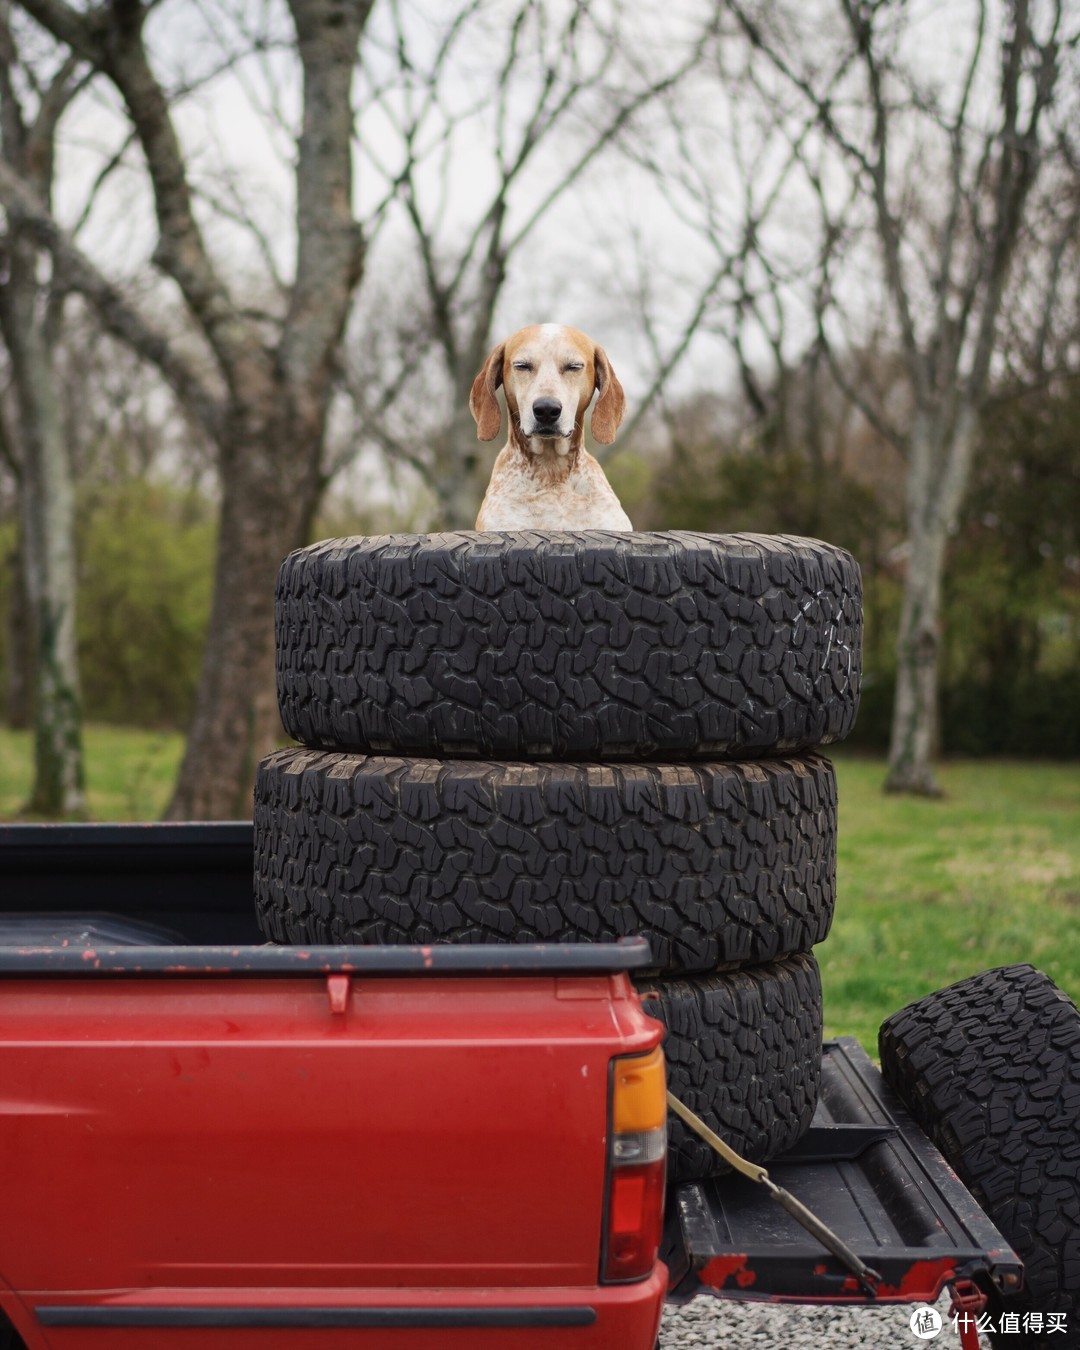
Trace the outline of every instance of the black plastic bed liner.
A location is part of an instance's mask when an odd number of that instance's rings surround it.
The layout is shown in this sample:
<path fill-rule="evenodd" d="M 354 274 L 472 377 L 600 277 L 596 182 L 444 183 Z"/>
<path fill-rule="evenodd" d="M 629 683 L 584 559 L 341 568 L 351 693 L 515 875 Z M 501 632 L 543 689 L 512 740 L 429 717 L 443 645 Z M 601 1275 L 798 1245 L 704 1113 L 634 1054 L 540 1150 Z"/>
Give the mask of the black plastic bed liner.
<path fill-rule="evenodd" d="M 920 1131 L 858 1043 L 853 1038 L 841 1038 L 825 1045 L 821 1099 L 811 1129 L 795 1149 L 767 1165 L 770 1179 L 796 1196 L 882 1278 L 876 1297 L 869 1297 L 850 1274 L 752 1181 L 736 1175 L 676 1187 L 669 1207 L 664 1256 L 672 1273 L 674 1302 L 709 1293 L 727 1299 L 860 1304 L 934 1302 L 946 1287 L 960 1280 L 1015 1293 L 1022 1280 L 1022 1263 L 928 1138 Z"/>
<path fill-rule="evenodd" d="M 58 914 L 65 923 L 71 912 L 93 913 L 101 918 L 133 920 L 158 930 L 144 941 L 208 944 L 260 944 L 265 940 L 257 925 L 253 895 L 254 832 L 252 822 L 40 824 L 0 824 L 0 911 L 31 911 L 45 923 Z"/>

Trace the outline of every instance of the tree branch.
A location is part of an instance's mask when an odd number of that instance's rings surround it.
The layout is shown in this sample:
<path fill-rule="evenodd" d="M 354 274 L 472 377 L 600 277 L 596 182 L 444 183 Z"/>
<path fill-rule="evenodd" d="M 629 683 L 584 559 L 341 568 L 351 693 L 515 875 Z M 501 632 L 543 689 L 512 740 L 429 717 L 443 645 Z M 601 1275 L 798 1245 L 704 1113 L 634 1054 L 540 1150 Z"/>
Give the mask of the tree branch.
<path fill-rule="evenodd" d="M 352 110 L 351 90 L 359 40 L 374 0 L 289 0 L 303 73 L 303 109 L 296 183 L 297 219 L 296 273 L 281 348 L 282 365 L 298 396 L 320 400 L 328 397 L 333 354 L 340 340 L 363 262 L 363 237 L 353 214 L 351 150 Z"/>
<path fill-rule="evenodd" d="M 194 215 L 183 159 L 165 93 L 151 69 L 141 33 L 147 12 L 139 0 L 112 0 L 111 6 L 80 15 L 62 0 L 20 0 L 28 11 L 59 40 L 68 44 L 112 80 L 125 102 L 143 150 L 154 191 L 159 231 L 155 262 L 177 283 L 224 371 L 233 374 L 245 348 L 247 335 L 235 312 L 225 286 L 212 265 Z"/>
<path fill-rule="evenodd" d="M 985 386 L 996 342 L 996 331 L 1010 265 L 1018 243 L 1023 206 L 1035 181 L 1041 160 L 1038 127 L 1051 103 L 1059 71 L 1057 33 L 1062 14 L 1061 0 L 1055 5 L 1053 29 L 1045 45 L 1036 44 L 1031 33 L 1028 0 L 1013 0 L 1014 30 L 1012 41 L 1006 43 L 1002 74 L 1003 125 L 999 134 L 1000 161 L 993 227 L 986 263 L 981 278 L 984 293 L 976 346 L 967 383 L 969 389 L 980 390 Z M 1020 87 L 1024 72 L 1024 58 L 1031 51 L 1038 53 L 1040 60 L 1025 127 L 1018 125 L 1023 101 Z"/>
<path fill-rule="evenodd" d="M 75 53 L 96 67 L 100 67 L 104 58 L 104 52 L 97 30 L 100 20 L 98 15 L 93 13 L 79 13 L 63 0 L 19 0 L 20 5 L 44 28 Z"/>
<path fill-rule="evenodd" d="M 118 290 L 74 244 L 24 181 L 4 161 L 0 160 L 0 199 L 13 225 L 24 229 L 51 254 L 66 287 L 83 295 L 96 311 L 105 327 L 159 369 L 180 401 L 213 439 L 220 435 L 222 412 L 219 400 L 212 395 L 195 369 L 177 353 L 174 345 L 129 304 Z"/>
<path fill-rule="evenodd" d="M 939 266 L 933 283 L 937 294 L 937 309 L 934 327 L 935 334 L 943 334 L 949 325 L 948 302 L 950 297 L 953 261 L 961 210 L 965 197 L 962 184 L 966 111 L 980 60 L 985 32 L 986 16 L 985 0 L 979 0 L 976 38 L 956 114 L 949 129 L 950 151 L 950 180 L 951 190 L 950 205 L 942 240 Z"/>
<path fill-rule="evenodd" d="M 855 0 L 841 0 L 856 47 L 865 69 L 873 114 L 872 141 L 874 156 L 864 160 L 872 183 L 879 238 L 884 253 L 886 280 L 900 319 L 901 337 L 913 382 L 925 397 L 926 372 L 917 337 L 909 290 L 905 275 L 901 253 L 901 235 L 888 200 L 889 116 L 884 99 L 881 71 L 873 50 L 872 10 L 855 7 Z"/>

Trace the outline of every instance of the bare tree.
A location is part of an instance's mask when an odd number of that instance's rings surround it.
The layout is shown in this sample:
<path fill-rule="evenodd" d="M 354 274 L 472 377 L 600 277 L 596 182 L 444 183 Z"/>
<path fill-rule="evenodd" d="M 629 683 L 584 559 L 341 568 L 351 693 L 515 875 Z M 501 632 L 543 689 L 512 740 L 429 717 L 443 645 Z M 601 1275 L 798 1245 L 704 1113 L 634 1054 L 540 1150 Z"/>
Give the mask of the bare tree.
<path fill-rule="evenodd" d="M 1029 227 L 1017 256 L 1003 317 L 1003 357 L 1006 368 L 1000 382 L 1012 390 L 1049 385 L 1075 371 L 1080 360 L 1080 134 L 1080 90 L 1076 82 L 1071 88 L 1072 114 L 1063 110 L 1052 160 L 1040 181 L 1029 211 Z"/>
<path fill-rule="evenodd" d="M 402 284 L 402 266 L 395 267 L 393 303 L 378 308 L 390 321 L 369 337 L 362 313 L 350 379 L 365 431 L 391 458 L 414 465 L 434 491 L 441 524 L 471 528 L 486 478 L 468 408 L 469 389 L 491 346 L 496 312 L 512 268 L 525 269 L 541 227 L 570 202 L 605 155 L 641 131 L 641 116 L 698 67 L 716 31 L 714 8 L 702 5 L 662 52 L 647 47 L 636 24 L 664 21 L 659 7 L 582 3 L 468 0 L 422 22 L 398 0 L 388 0 L 379 39 L 364 45 L 365 117 L 377 120 L 381 135 L 360 135 L 362 149 L 387 186 L 380 210 L 391 234 L 395 220 L 403 220 L 417 261 L 410 285 Z M 435 399 L 416 397 L 420 381 L 440 391 Z M 575 260 L 590 253 L 587 240 L 575 238 Z"/>
<path fill-rule="evenodd" d="M 189 170 L 165 86 L 154 70 L 144 28 L 154 7 L 137 0 L 113 0 L 87 11 L 61 0 L 24 0 L 23 8 L 82 61 L 108 80 L 121 97 L 151 183 L 158 233 L 154 263 L 177 288 L 208 356 L 198 361 L 71 243 L 28 182 L 9 171 L 0 173 L 0 196 L 8 215 L 52 251 L 68 282 L 94 306 L 106 327 L 161 370 L 175 395 L 216 451 L 222 500 L 211 626 L 186 753 L 168 815 L 174 819 L 246 816 L 254 763 L 272 744 L 278 727 L 272 687 L 272 593 L 282 555 L 304 541 L 320 488 L 320 462 L 341 334 L 362 266 L 363 242 L 352 203 L 352 83 L 357 50 L 372 0 L 290 0 L 289 9 L 302 77 L 300 125 L 296 140 L 294 265 L 277 316 L 250 313 L 213 257 L 194 206 Z"/>
<path fill-rule="evenodd" d="M 908 9 L 875 0 L 836 0 L 830 22 L 846 38 L 829 54 L 818 40 L 805 43 L 793 22 L 728 1 L 748 37 L 789 91 L 797 91 L 859 185 L 877 245 L 884 288 L 895 320 L 908 388 L 908 414 L 901 424 L 843 376 L 843 363 L 833 360 L 834 373 L 875 426 L 899 448 L 907 460 L 906 513 L 910 547 L 898 644 L 898 672 L 887 789 L 935 795 L 932 761 L 935 740 L 942 587 L 947 547 L 969 479 L 979 417 L 990 392 L 1010 271 L 1027 227 L 1032 190 L 1055 148 L 1054 113 L 1062 89 L 1062 60 L 1075 50 L 1078 34 L 1063 32 L 1067 7 L 1059 0 L 972 0 L 950 32 L 963 37 L 964 52 L 958 75 L 932 80 L 913 51 Z M 833 275 L 830 292 L 834 307 L 854 300 Z M 831 228 L 843 231 L 846 222 L 833 218 Z"/>
<path fill-rule="evenodd" d="M 666 246 L 660 253 L 641 235 L 628 305 L 647 341 L 649 385 L 636 413 L 624 427 L 619 445 L 599 453 L 607 461 L 632 443 L 634 431 L 656 401 L 665 406 L 677 372 L 689 354 L 710 350 L 718 373 L 713 391 L 734 384 L 741 395 L 739 440 L 775 457 L 803 457 L 809 462 L 818 499 L 827 493 L 829 462 L 822 403 L 833 394 L 815 321 L 826 302 L 822 258 L 834 254 L 839 240 L 822 232 L 807 209 L 806 170 L 815 153 L 816 113 L 804 108 L 789 109 L 761 87 L 752 47 L 740 32 L 717 28 L 707 58 L 692 76 L 664 95 L 664 116 L 651 136 L 625 146 L 625 154 L 652 179 L 649 186 L 671 219 Z M 736 406 L 738 397 L 700 400 L 677 395 L 663 414 L 674 449 L 688 407 Z"/>
<path fill-rule="evenodd" d="M 23 576 L 16 588 L 16 614 L 25 596 L 25 626 L 31 641 L 35 739 L 34 778 L 26 811 L 39 816 L 78 818 L 86 813 L 76 632 L 76 581 L 73 472 L 59 415 L 55 363 L 56 340 L 63 299 L 62 286 L 38 281 L 43 263 L 39 244 L 16 224 L 3 240 L 0 258 L 0 330 L 9 357 L 18 429 L 6 439 L 18 473 L 21 504 L 21 536 L 18 556 Z M 73 57 L 51 61 L 52 69 L 44 78 L 18 51 L 9 3 L 0 2 L 0 152 L 47 206 L 52 196 L 56 133 L 59 121 L 80 87 L 79 61 Z"/>

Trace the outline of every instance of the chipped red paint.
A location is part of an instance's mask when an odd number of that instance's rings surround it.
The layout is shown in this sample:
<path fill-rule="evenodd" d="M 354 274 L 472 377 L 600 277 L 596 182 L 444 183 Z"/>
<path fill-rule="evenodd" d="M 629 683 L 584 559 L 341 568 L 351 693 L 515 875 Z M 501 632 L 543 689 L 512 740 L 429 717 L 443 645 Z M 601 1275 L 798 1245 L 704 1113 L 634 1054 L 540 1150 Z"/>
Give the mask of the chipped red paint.
<path fill-rule="evenodd" d="M 591 975 L 645 967 L 651 959 L 646 939 L 625 939 L 613 944 L 577 945 L 465 946 L 365 948 L 360 956 L 347 954 L 360 950 L 337 947 L 296 948 L 265 945 L 246 947 L 217 947 L 127 946 L 109 949 L 56 947 L 0 948 L 0 977 L 75 974 L 110 976 L 146 974 L 233 976 L 252 973 L 268 975 L 307 972 L 391 975 L 404 972 L 442 974 L 574 973 Z"/>
<path fill-rule="evenodd" d="M 735 1254 L 717 1257 L 710 1261 L 699 1274 L 703 1283 L 714 1289 L 719 1290 L 732 1287 L 729 1281 L 734 1280 L 739 1288 L 744 1289 L 752 1287 L 755 1283 L 757 1278 L 754 1272 L 748 1268 L 748 1257 L 744 1254 Z"/>
<path fill-rule="evenodd" d="M 846 1277 L 842 1283 L 819 1295 L 801 1294 L 797 1296 L 771 1293 L 760 1287 L 759 1275 L 750 1267 L 748 1255 L 739 1253 L 714 1257 L 697 1273 L 704 1292 L 716 1292 L 738 1297 L 738 1290 L 756 1290 L 745 1297 L 784 1304 L 803 1303 L 818 1306 L 841 1304 L 873 1305 L 886 1303 L 899 1304 L 934 1302 L 956 1277 L 956 1264 L 954 1258 L 948 1257 L 913 1262 L 897 1283 L 879 1285 L 872 1299 L 853 1276 Z M 813 1267 L 812 1274 L 819 1281 L 830 1277 L 829 1267 L 819 1263 Z"/>
<path fill-rule="evenodd" d="M 946 1286 L 955 1276 L 955 1262 L 949 1258 L 915 1262 L 897 1286 L 881 1286 L 878 1292 L 879 1298 L 888 1297 L 903 1301 L 918 1302 L 932 1302 L 938 1298 Z"/>

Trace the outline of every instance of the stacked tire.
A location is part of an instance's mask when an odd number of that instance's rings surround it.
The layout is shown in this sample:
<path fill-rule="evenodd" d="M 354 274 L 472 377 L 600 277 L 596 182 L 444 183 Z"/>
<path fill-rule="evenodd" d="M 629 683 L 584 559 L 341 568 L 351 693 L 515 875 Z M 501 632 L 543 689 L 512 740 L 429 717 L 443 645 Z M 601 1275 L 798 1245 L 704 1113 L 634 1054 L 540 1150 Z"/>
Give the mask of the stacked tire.
<path fill-rule="evenodd" d="M 261 928 L 274 941 L 308 943 L 595 942 L 644 933 L 649 938 L 656 968 L 636 980 L 644 1005 L 665 1027 L 670 1088 L 739 1151 L 762 1162 L 797 1142 L 813 1116 L 820 1072 L 821 986 L 812 949 L 829 931 L 835 897 L 836 798 L 832 766 L 814 748 L 843 738 L 855 718 L 860 675 L 861 603 L 858 569 L 848 553 L 817 541 L 778 536 L 587 532 L 459 533 L 331 540 L 290 555 L 280 570 L 276 610 L 279 705 L 286 730 L 301 744 L 264 760 L 256 784 L 256 900 Z M 717 1170 L 713 1154 L 675 1121 L 672 1156 L 675 1178 L 702 1177 Z"/>

